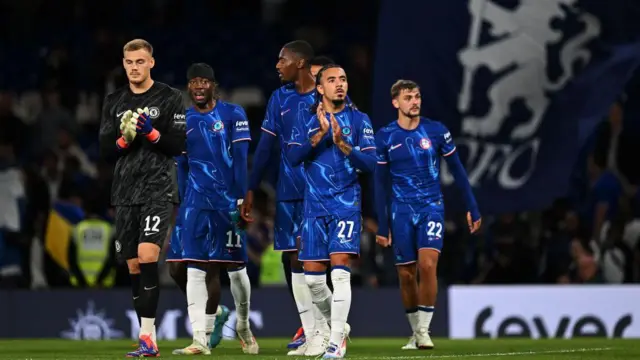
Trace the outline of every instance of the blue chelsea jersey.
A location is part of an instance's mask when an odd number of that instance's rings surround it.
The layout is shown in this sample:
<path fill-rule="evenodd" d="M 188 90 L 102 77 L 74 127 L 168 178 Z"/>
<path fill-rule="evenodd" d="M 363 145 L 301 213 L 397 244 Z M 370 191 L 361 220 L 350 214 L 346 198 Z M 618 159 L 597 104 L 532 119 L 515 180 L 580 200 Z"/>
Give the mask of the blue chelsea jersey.
<path fill-rule="evenodd" d="M 303 200 L 305 185 L 302 166 L 293 167 L 286 156 L 287 144 L 291 136 L 294 124 L 303 123 L 313 115 L 309 111 L 310 106 L 314 103 L 316 90 L 301 95 L 296 91 L 295 86 L 290 85 L 286 85 L 275 90 L 272 94 L 267 107 L 265 118 L 262 124 L 262 130 L 267 133 L 278 138 L 281 149 L 278 179 L 276 187 L 276 197 L 277 201 L 288 201 Z"/>
<path fill-rule="evenodd" d="M 305 217 L 312 217 L 332 215 L 345 215 L 361 210 L 361 190 L 358 182 L 357 171 L 347 156 L 332 143 L 331 136 L 332 132 L 331 127 L 324 139 L 317 147 L 311 160 L 304 162 L 304 173 L 306 180 L 306 185 L 304 201 Z M 356 150 L 373 153 L 375 149 L 374 133 L 367 115 L 348 106 L 344 110 L 334 115 L 342 130 L 342 135 L 346 142 Z M 319 129 L 319 124 L 315 114 L 303 124 L 294 128 L 290 145 L 299 146 L 310 139 Z M 330 117 L 328 113 L 326 118 L 330 123 Z"/>
<path fill-rule="evenodd" d="M 237 200 L 233 193 L 234 181 L 234 175 L 232 151 L 232 143 L 240 141 L 251 141 L 249 123 L 244 109 L 239 105 L 218 101 L 214 109 L 206 113 L 201 113 L 192 107 L 188 109 L 186 115 L 187 134 L 186 147 L 189 171 L 185 196 L 185 206 L 213 210 L 231 210 L 235 208 Z"/>
<path fill-rule="evenodd" d="M 392 192 L 392 212 L 420 212 L 431 204 L 442 201 L 442 194 L 440 184 L 440 157 L 453 154 L 456 148 L 449 131 L 442 123 L 425 118 L 421 118 L 418 127 L 412 130 L 406 130 L 400 127 L 397 121 L 392 122 L 376 133 L 377 163 L 388 165 L 391 176 Z"/>

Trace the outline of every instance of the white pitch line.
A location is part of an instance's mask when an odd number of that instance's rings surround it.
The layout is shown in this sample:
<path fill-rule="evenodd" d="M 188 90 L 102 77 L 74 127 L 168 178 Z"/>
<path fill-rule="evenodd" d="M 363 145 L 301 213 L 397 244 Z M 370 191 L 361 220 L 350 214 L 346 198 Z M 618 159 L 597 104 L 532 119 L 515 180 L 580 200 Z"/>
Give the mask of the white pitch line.
<path fill-rule="evenodd" d="M 517 356 L 536 355 L 553 354 L 576 353 L 607 351 L 612 350 L 612 348 L 579 348 L 577 349 L 565 349 L 559 350 L 537 351 L 510 352 L 496 353 L 478 353 L 439 355 L 421 356 L 398 356 L 376 357 L 364 357 L 362 358 L 358 357 L 358 359 L 377 360 L 401 360 L 424 359 L 447 359 L 452 358 L 456 359 L 463 358 L 488 357 L 498 357 Z"/>

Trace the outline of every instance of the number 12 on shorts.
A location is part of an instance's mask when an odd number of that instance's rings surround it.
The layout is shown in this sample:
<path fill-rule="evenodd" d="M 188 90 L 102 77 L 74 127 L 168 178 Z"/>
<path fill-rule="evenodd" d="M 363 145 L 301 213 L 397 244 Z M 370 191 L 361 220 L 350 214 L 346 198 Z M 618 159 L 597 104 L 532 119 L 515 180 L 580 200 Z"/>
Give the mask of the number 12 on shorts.
<path fill-rule="evenodd" d="M 151 215 L 145 217 L 145 226 L 144 231 L 146 236 L 160 232 L 159 227 L 161 220 L 159 216 L 149 216 Z"/>
<path fill-rule="evenodd" d="M 231 247 L 240 248 L 242 247 L 240 234 L 236 233 L 235 234 L 232 230 L 228 230 L 226 234 L 227 236 L 227 240 L 226 247 Z M 234 236 L 235 238 L 235 244 L 234 241 Z"/>

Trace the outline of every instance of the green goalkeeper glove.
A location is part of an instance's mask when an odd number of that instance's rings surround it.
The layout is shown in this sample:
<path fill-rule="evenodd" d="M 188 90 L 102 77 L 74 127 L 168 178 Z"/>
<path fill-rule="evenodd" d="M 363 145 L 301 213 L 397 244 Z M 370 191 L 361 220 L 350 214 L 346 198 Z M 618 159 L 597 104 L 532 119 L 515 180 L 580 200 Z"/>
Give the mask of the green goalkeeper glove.
<path fill-rule="evenodd" d="M 136 136 L 136 126 L 137 120 L 133 118 L 133 111 L 129 110 L 122 114 L 120 127 L 121 133 L 124 139 L 127 144 L 131 144 L 134 140 Z"/>

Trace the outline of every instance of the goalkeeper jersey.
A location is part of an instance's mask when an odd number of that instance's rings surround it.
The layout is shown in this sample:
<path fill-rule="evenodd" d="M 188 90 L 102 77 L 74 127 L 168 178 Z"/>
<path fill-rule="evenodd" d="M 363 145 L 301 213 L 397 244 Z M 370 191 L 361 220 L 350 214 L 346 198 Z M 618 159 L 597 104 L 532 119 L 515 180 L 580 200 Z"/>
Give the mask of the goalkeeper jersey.
<path fill-rule="evenodd" d="M 117 206 L 140 205 L 152 202 L 164 202 L 179 203 L 179 198 L 174 157 L 182 154 L 185 148 L 185 109 L 181 91 L 156 81 L 149 90 L 140 94 L 134 94 L 127 85 L 106 96 L 103 105 L 100 129 L 100 145 L 101 155 L 106 158 L 117 157 L 112 183 L 111 204 Z M 149 114 L 153 127 L 160 132 L 160 137 L 155 144 L 139 134 L 127 148 L 119 150 L 115 143 L 120 136 L 120 118 L 125 111 L 148 107 Z"/>

